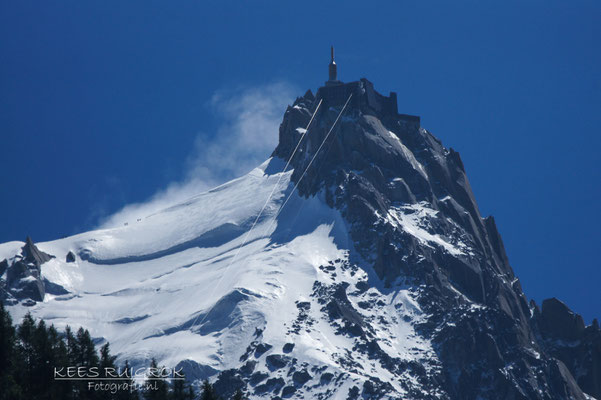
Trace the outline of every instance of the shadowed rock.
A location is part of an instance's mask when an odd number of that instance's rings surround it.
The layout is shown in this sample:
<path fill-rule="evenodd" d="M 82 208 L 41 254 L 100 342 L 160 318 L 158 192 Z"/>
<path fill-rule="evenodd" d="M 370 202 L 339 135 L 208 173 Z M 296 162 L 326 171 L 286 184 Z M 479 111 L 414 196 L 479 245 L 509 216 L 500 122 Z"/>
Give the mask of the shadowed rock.
<path fill-rule="evenodd" d="M 562 362 L 562 367 L 558 367 L 557 373 L 561 373 L 564 367 L 571 372 L 580 388 L 586 393 L 596 398 L 601 398 L 601 332 L 596 318 L 591 325 L 585 326 L 582 317 L 571 310 L 563 303 L 555 298 L 543 300 L 541 312 L 533 303 L 534 315 L 534 321 L 538 326 L 545 350 L 554 357 Z"/>
<path fill-rule="evenodd" d="M 6 270 L 6 279 L 3 283 L 0 292 L 2 296 L 1 300 L 7 303 L 12 303 L 20 301 L 25 301 L 24 305 L 30 306 L 44 299 L 46 292 L 59 295 L 68 293 L 63 287 L 48 281 L 42 277 L 41 266 L 54 257 L 38 249 L 30 237 L 28 236 L 24 245 L 21 250 L 21 254 L 15 256 L 10 267 L 6 259 L 0 265 L 0 269 Z"/>
<path fill-rule="evenodd" d="M 454 399 L 477 398 L 499 399 L 510 398 L 584 398 L 572 374 L 581 375 L 567 363 L 563 367 L 541 349 L 525 295 L 509 263 L 501 237 L 493 218 L 481 216 L 459 153 L 451 148 L 445 148 L 439 140 L 420 126 L 419 118 L 398 114 L 395 107 L 382 106 L 397 101 L 395 96 L 386 97 L 374 92 L 372 83 L 361 81 L 321 88 L 315 97 L 307 95 L 298 99 L 287 109 L 279 131 L 280 142 L 272 155 L 288 161 L 298 143 L 298 151 L 291 160 L 292 178 L 301 196 L 322 196 L 330 207 L 339 210 L 349 227 L 354 248 L 390 290 L 401 279 L 421 288 L 418 303 L 429 317 L 417 325 L 418 333 L 432 341 L 441 363 L 441 377 L 424 370 L 422 379 Z M 344 287 L 318 294 L 329 319 L 345 326 L 340 331 L 364 342 L 356 348 L 365 349 L 393 372 L 399 363 L 390 359 L 370 336 L 369 325 L 347 299 Z M 546 330 L 559 337 L 572 338 L 582 334 L 583 323 L 556 304 L 547 304 L 541 322 Z M 385 385 L 373 380 L 363 386 L 364 396 L 379 396 Z M 296 129 L 306 127 L 321 98 L 327 105 L 319 109 L 305 139 L 299 144 L 301 133 Z M 354 97 L 334 127 L 344 102 L 352 91 Z M 357 289 L 363 291 L 377 283 L 371 280 Z M 361 309 L 370 310 L 370 303 L 357 303 Z M 579 361 L 578 365 L 588 371 L 592 368 Z M 349 397 L 359 397 L 359 392 L 352 392 Z M 542 355 L 533 359 L 532 351 Z"/>
<path fill-rule="evenodd" d="M 36 247 L 29 235 L 26 239 L 25 245 L 22 249 L 22 253 L 24 257 L 24 261 L 30 263 L 34 263 L 37 267 L 55 257 L 43 252 Z"/>

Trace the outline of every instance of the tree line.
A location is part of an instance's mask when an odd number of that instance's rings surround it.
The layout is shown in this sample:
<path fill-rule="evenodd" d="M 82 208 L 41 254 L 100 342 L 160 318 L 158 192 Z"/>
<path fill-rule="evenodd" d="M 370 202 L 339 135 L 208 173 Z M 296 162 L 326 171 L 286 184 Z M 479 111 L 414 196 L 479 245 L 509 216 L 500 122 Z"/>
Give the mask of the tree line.
<path fill-rule="evenodd" d="M 105 344 L 97 350 L 88 330 L 80 328 L 75 332 L 67 326 L 64 332 L 60 332 L 52 325 L 48 326 L 43 320 L 35 321 L 29 313 L 25 316 L 20 324 L 15 327 L 9 313 L 0 301 L 0 400 L 161 400 L 225 400 L 217 395 L 211 383 L 204 381 L 198 395 L 191 384 L 184 379 L 165 380 L 159 375 L 152 375 L 162 369 L 153 358 L 150 364 L 150 377 L 155 379 L 146 380 L 143 384 L 135 382 L 131 374 L 120 374 L 118 380 L 110 379 L 113 375 L 107 375 L 106 371 L 124 371 L 132 370 L 128 362 L 120 366 L 116 365 L 116 356 L 111 355 L 109 342 Z M 67 366 L 82 367 L 86 371 L 97 371 L 94 379 L 71 379 L 74 374 L 68 374 Z M 238 390 L 231 400 L 241 400 L 245 398 L 242 392 Z"/>

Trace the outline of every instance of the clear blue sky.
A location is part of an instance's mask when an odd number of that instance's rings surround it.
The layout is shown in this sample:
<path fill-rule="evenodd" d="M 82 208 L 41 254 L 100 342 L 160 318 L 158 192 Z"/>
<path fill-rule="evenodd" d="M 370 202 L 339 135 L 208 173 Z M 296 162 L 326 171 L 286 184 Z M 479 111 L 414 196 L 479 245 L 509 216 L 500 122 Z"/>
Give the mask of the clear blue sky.
<path fill-rule="evenodd" d="M 330 43 L 336 45 L 340 79 L 348 81 L 367 76 L 381 92 L 397 91 L 400 112 L 422 116 L 422 125 L 461 153 L 482 214 L 494 214 L 514 268 L 529 298 L 559 297 L 588 320 L 601 316 L 601 204 L 601 1 L 572 1 L 487 2 L 477 1 L 330 2 L 132 1 L 5 1 L 0 3 L 0 242 L 32 236 L 36 241 L 48 240 L 90 229 L 103 217 L 132 202 L 140 202 L 186 175 L 186 160 L 200 133 L 209 139 L 224 123 L 208 105 L 216 92 L 239 87 L 255 87 L 283 80 L 300 90 L 315 89 L 326 79 Z"/>

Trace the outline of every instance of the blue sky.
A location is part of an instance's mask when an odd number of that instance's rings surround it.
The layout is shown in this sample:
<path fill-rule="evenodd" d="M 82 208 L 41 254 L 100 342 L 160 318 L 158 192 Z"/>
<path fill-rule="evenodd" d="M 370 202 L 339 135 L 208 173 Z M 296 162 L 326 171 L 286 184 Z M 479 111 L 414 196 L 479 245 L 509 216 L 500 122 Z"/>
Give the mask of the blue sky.
<path fill-rule="evenodd" d="M 601 3 L 597 1 L 461 2 L 331 2 L 133 1 L 115 2 L 87 1 L 39 2 L 0 2 L 0 242 L 23 239 L 29 234 L 38 242 L 76 233 L 146 210 L 140 203 L 155 207 L 240 174 L 268 156 L 277 139 L 277 128 L 286 104 L 309 88 L 315 90 L 326 79 L 330 43 L 336 45 L 340 79 L 350 81 L 367 76 L 381 92 L 397 91 L 400 112 L 422 116 L 422 125 L 461 154 L 482 213 L 495 216 L 513 266 L 529 298 L 559 297 L 588 320 L 601 316 L 600 206 L 601 190 Z"/>

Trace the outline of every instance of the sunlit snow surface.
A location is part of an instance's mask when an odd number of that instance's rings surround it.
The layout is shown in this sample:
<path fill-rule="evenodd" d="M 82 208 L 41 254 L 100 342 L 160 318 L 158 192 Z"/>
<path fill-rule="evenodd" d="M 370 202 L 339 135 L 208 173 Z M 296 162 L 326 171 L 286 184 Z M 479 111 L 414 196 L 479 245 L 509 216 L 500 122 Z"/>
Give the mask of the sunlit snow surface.
<path fill-rule="evenodd" d="M 441 247 L 446 251 L 454 256 L 466 254 L 471 254 L 470 247 L 455 236 L 451 238 L 445 238 L 438 234 L 434 233 L 430 221 L 435 220 L 439 212 L 430 208 L 426 202 L 419 202 L 419 203 L 397 207 L 391 207 L 386 219 L 388 223 L 398 228 L 415 237 L 422 243 L 427 246 L 437 245 Z M 447 221 L 460 229 L 451 219 Z"/>
<path fill-rule="evenodd" d="M 349 300 L 370 325 L 381 348 L 392 357 L 423 363 L 426 369 L 436 365 L 436 359 L 430 343 L 417 335 L 412 326 L 425 318 L 410 287 L 385 291 L 373 273 L 358 260 L 359 269 L 340 268 L 340 260 L 348 263 L 349 255 L 354 254 L 346 226 L 338 211 L 328 207 L 319 196 L 303 199 L 295 194 L 274 222 L 278 209 L 292 189 L 289 172 L 282 174 L 283 162 L 273 158 L 246 175 L 182 203 L 119 228 L 94 231 L 55 241 L 37 244 L 40 249 L 57 257 L 42 265 L 42 275 L 71 292 L 60 296 L 46 295 L 45 301 L 30 308 L 18 305 L 9 308 L 17 321 L 28 311 L 61 329 L 67 325 L 87 328 L 98 342 L 109 341 L 113 353 L 135 365 L 147 362 L 150 357 L 156 357 L 160 364 L 172 367 L 185 358 L 219 371 L 243 365 L 240 360 L 251 342 L 258 341 L 273 346 L 264 356 L 251 358 L 259 361 L 271 354 L 280 354 L 286 342 L 296 345 L 288 356 L 298 359 L 297 365 L 317 366 L 345 379 L 321 386 L 318 373 L 303 388 L 307 399 L 329 390 L 328 398 L 346 398 L 349 388 L 373 376 L 392 384 L 398 395 L 405 392 L 400 383 L 417 385 L 412 375 L 394 376 L 377 361 L 352 350 L 356 339 L 349 335 L 339 334 L 312 294 L 315 281 L 328 285 L 347 282 Z M 422 206 L 409 214 L 401 209 L 391 210 L 388 218 L 425 242 L 442 246 L 451 253 L 464 251 L 457 243 L 451 244 L 427 232 L 419 223 L 420 213 L 434 212 Z M 11 242 L 0 246 L 0 259 L 16 254 L 23 243 Z M 312 323 L 299 326 L 299 302 L 310 302 L 307 320 Z M 277 183 L 273 195 L 251 233 L 247 233 Z M 371 288 L 360 293 L 353 289 L 356 282 L 369 280 Z M 350 353 L 359 368 L 355 370 L 339 361 Z M 77 262 L 67 264 L 65 257 L 70 250 L 77 255 Z M 281 376 L 288 380 L 286 369 L 269 372 L 270 376 Z M 267 371 L 265 364 L 260 362 L 255 371 Z M 363 308 L 357 304 L 368 301 L 374 306 Z M 319 267 L 334 265 L 329 272 Z"/>

